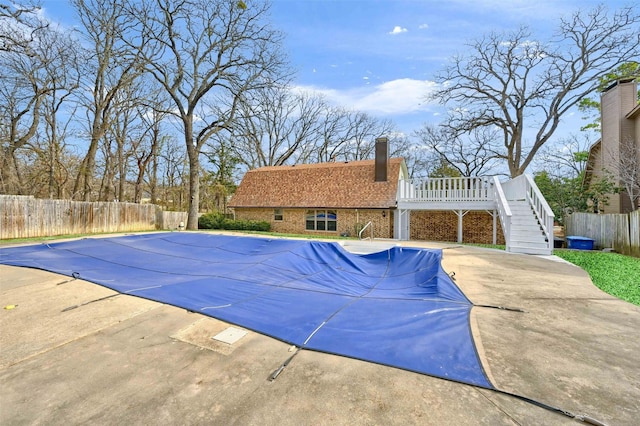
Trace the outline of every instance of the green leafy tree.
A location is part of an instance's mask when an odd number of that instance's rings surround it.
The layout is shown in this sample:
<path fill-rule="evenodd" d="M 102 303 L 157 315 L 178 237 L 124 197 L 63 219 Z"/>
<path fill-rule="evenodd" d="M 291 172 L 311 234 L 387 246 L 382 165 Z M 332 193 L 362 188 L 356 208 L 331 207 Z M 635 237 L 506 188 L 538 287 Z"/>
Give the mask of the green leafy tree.
<path fill-rule="evenodd" d="M 542 171 L 534 174 L 534 180 L 553 211 L 557 221 L 563 225 L 565 215 L 575 212 L 588 211 L 588 196 L 582 189 L 582 176 L 572 177 L 560 176 L 552 176 L 548 171 Z"/>
<path fill-rule="evenodd" d="M 457 177 L 461 177 L 462 175 L 460 171 L 455 167 L 450 164 L 445 158 L 441 158 L 438 165 L 435 166 L 429 175 L 429 177 L 434 178 Z"/>
<path fill-rule="evenodd" d="M 608 204 L 610 195 L 619 191 L 612 179 L 608 176 L 604 176 L 591 183 L 589 188 L 583 190 L 583 174 L 574 177 L 560 176 L 553 176 L 547 171 L 542 171 L 534 174 L 534 180 L 553 211 L 557 221 L 563 225 L 565 216 L 574 212 L 585 212 L 589 211 L 598 212 L 603 206 Z"/>
<path fill-rule="evenodd" d="M 207 159 L 212 170 L 204 174 L 202 186 L 206 191 L 201 191 L 203 195 L 203 207 L 209 210 L 218 210 L 226 213 L 226 204 L 228 196 L 235 192 L 238 178 L 236 174 L 238 170 L 241 159 L 232 148 L 232 141 L 219 133 L 215 135 L 212 141 L 206 144 L 206 148 L 203 152 Z"/>
<path fill-rule="evenodd" d="M 588 188 L 584 186 L 589 156 L 588 147 L 592 144 L 593 136 L 591 132 L 583 132 L 579 135 L 572 135 L 564 139 L 561 144 L 543 151 L 539 171 L 534 175 L 534 179 L 553 211 L 557 221 L 563 224 L 565 215 L 575 212 L 597 211 L 608 203 L 609 196 L 617 191 L 610 173 L 604 173 L 604 176 L 596 181 L 592 181 Z"/>
<path fill-rule="evenodd" d="M 621 188 L 616 185 L 610 174 L 606 173 L 605 175 L 596 180 L 591 182 L 590 186 L 583 191 L 589 202 L 590 207 L 594 213 L 599 213 L 605 206 L 609 204 L 609 198 L 611 194 L 615 194 L 620 192 Z"/>
<path fill-rule="evenodd" d="M 598 94 L 604 91 L 614 82 L 623 79 L 631 79 L 640 80 L 640 62 L 631 61 L 622 64 L 601 78 L 600 83 L 597 89 Z M 587 125 L 583 126 L 581 130 L 589 130 L 600 131 L 600 104 L 599 100 L 592 97 L 584 97 L 578 104 L 579 109 L 583 114 L 583 119 L 591 121 Z M 640 104 L 640 89 L 638 92 L 638 101 Z"/>

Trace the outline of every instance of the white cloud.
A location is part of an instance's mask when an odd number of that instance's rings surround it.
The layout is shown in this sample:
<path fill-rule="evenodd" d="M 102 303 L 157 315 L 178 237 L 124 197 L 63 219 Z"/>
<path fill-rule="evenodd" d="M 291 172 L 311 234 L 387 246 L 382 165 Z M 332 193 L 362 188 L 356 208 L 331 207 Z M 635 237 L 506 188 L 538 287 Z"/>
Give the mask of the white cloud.
<path fill-rule="evenodd" d="M 418 26 L 420 27 L 417 28 L 422 29 L 428 29 L 429 27 L 429 25 L 425 23 L 422 24 Z"/>
<path fill-rule="evenodd" d="M 395 35 L 409 31 L 407 29 L 400 26 L 395 26 L 392 31 L 388 32 L 390 33 L 388 34 Z"/>
<path fill-rule="evenodd" d="M 424 97 L 438 87 L 434 81 L 404 78 L 389 81 L 381 84 L 342 90 L 334 89 L 326 89 L 314 87 L 298 87 L 297 90 L 306 91 L 312 91 L 322 94 L 333 104 L 347 108 L 366 112 L 377 115 L 402 115 L 427 110 L 429 106 Z"/>

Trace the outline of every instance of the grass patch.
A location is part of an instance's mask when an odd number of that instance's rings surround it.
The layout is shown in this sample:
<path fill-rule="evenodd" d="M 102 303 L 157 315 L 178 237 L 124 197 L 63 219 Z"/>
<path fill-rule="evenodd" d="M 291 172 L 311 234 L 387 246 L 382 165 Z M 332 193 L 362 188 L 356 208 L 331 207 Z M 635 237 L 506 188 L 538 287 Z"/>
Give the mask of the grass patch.
<path fill-rule="evenodd" d="M 555 249 L 554 254 L 563 259 L 578 266 L 583 269 L 590 275 L 591 279 L 596 286 L 605 292 L 633 304 L 640 306 L 640 259 L 615 253 L 609 253 L 594 251 L 590 251 Z"/>
<path fill-rule="evenodd" d="M 0 240 L 0 245 L 20 244 L 25 243 L 34 243 L 66 239 L 87 237 L 99 234 L 68 234 L 66 235 L 62 235 L 42 237 L 19 238 L 11 239 L 6 239 Z"/>
<path fill-rule="evenodd" d="M 477 243 L 464 243 L 464 245 L 479 247 L 484 248 L 488 248 L 502 250 L 506 250 L 506 246 L 504 245 L 485 244 Z"/>
<path fill-rule="evenodd" d="M 61 240 L 76 238 L 90 237 L 98 235 L 110 235 L 114 236 L 122 234 L 136 234 L 162 232 L 172 232 L 165 230 L 151 230 L 149 231 L 133 231 L 118 233 L 99 233 L 77 234 L 71 234 L 54 236 L 8 239 L 0 240 L 0 246 L 4 245 L 27 244 L 33 244 L 50 241 Z M 315 235 L 311 234 L 293 234 L 264 231 L 252 231 L 246 230 L 237 232 L 245 234 L 264 236 L 269 236 L 289 238 L 316 240 L 357 240 L 357 237 L 343 237 L 339 235 L 331 234 L 324 235 L 322 234 Z M 206 232 L 212 230 L 203 229 L 199 229 L 198 232 Z M 181 232 L 191 232 L 187 230 Z"/>
<path fill-rule="evenodd" d="M 344 237 L 339 235 L 333 234 L 329 234 L 325 235 L 321 234 L 316 235 L 314 234 L 295 234 L 272 232 L 248 231 L 243 231 L 243 233 L 248 234 L 252 234 L 264 236 L 271 236 L 287 238 L 303 239 L 318 240 L 358 240 L 358 237 Z"/>
<path fill-rule="evenodd" d="M 132 231 L 96 233 L 78 234 L 70 234 L 50 236 L 24 238 L 6 239 L 0 240 L 0 246 L 4 245 L 25 244 L 33 244 L 41 242 L 79 238 L 90 237 L 102 235 L 109 236 L 150 233 L 159 232 L 162 231 L 147 230 L 149 231 Z"/>

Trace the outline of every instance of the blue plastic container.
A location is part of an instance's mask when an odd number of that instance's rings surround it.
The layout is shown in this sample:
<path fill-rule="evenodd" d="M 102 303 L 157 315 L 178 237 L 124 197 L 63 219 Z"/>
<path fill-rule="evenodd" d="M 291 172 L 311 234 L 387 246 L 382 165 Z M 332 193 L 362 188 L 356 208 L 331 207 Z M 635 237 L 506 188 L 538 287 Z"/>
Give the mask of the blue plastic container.
<path fill-rule="evenodd" d="M 576 236 L 567 236 L 566 238 L 567 244 L 567 248 L 571 249 L 584 250 L 593 250 L 594 246 L 594 240 L 586 237 Z"/>

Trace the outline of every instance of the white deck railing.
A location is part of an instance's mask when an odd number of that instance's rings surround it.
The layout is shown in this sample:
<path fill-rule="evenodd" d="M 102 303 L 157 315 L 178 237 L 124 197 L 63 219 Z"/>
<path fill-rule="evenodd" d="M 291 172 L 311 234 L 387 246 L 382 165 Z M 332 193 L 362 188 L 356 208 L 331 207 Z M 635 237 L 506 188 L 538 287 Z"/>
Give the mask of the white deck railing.
<path fill-rule="evenodd" d="M 413 202 L 435 202 L 488 201 L 492 200 L 493 195 L 492 182 L 489 177 L 461 177 L 459 178 L 430 178 L 426 180 L 415 182 L 411 180 L 400 180 L 398 186 L 398 201 Z"/>

